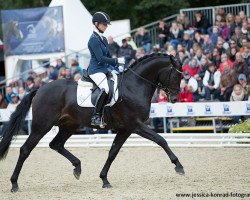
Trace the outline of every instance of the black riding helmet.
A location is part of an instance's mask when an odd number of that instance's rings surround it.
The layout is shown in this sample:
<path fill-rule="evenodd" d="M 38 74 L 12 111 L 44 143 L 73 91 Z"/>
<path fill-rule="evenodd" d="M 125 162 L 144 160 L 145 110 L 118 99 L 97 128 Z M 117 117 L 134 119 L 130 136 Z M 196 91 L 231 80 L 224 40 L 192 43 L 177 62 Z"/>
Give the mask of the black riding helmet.
<path fill-rule="evenodd" d="M 110 24 L 110 17 L 104 12 L 97 12 L 93 15 L 92 22 L 95 26 L 95 22 L 101 23 L 104 24 Z"/>

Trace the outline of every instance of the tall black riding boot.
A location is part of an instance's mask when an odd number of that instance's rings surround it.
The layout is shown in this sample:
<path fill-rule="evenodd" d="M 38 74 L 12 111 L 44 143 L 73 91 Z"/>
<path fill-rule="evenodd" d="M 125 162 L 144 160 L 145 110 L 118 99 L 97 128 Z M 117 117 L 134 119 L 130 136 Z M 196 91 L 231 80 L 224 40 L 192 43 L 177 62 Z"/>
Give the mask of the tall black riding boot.
<path fill-rule="evenodd" d="M 101 120 L 102 110 L 103 110 L 107 95 L 104 89 L 102 89 L 101 92 L 98 97 L 96 101 L 94 112 L 94 113 L 91 119 L 91 125 L 100 126 L 101 124 Z"/>

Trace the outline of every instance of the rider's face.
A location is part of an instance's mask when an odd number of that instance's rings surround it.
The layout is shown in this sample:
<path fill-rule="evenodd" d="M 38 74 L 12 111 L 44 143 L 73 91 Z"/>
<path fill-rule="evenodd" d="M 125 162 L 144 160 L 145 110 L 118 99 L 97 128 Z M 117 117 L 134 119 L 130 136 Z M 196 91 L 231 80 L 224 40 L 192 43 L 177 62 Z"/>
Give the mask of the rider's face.
<path fill-rule="evenodd" d="M 100 23 L 98 27 L 101 31 L 105 32 L 105 30 L 106 30 L 108 25 L 106 24 L 104 24 Z"/>

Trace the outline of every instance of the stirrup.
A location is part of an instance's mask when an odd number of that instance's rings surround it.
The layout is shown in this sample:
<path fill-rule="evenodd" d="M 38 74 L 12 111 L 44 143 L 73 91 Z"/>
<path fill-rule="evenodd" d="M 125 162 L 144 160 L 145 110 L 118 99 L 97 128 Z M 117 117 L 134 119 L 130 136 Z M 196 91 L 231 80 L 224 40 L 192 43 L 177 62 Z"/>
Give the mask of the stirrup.
<path fill-rule="evenodd" d="M 104 121 L 103 117 L 101 117 L 100 126 L 99 124 L 100 128 L 105 128 L 106 124 L 107 125 Z"/>

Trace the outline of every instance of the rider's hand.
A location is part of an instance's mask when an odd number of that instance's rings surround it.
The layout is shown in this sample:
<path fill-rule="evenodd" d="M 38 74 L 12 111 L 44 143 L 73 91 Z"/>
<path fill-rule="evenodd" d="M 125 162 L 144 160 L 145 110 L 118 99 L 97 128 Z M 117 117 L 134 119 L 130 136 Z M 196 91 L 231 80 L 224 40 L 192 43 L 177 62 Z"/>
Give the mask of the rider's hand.
<path fill-rule="evenodd" d="M 124 70 L 124 66 L 119 65 L 118 68 L 120 72 L 123 72 Z"/>
<path fill-rule="evenodd" d="M 117 61 L 118 65 L 124 65 L 125 63 L 125 58 L 123 57 L 119 57 L 121 58 L 117 58 Z"/>

